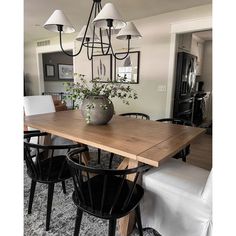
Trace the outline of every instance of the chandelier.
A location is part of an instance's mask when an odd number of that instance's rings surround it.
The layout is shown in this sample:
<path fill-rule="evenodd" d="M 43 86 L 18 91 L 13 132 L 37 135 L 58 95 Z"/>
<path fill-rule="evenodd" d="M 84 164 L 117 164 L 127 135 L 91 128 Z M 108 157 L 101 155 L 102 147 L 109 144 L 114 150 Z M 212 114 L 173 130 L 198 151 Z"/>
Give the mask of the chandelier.
<path fill-rule="evenodd" d="M 61 10 L 55 10 L 53 14 L 49 18 L 44 25 L 44 28 L 50 31 L 55 32 L 59 32 L 60 46 L 61 50 L 68 56 L 74 57 L 80 54 L 84 46 L 87 48 L 87 56 L 89 60 L 92 60 L 94 53 L 94 49 L 100 49 L 103 55 L 112 54 L 116 59 L 121 60 L 125 59 L 129 55 L 130 49 L 130 40 L 134 38 L 140 38 L 142 37 L 133 22 L 125 22 L 118 11 L 112 3 L 106 3 L 103 8 L 100 0 L 93 0 L 92 7 L 87 21 L 87 25 L 84 25 L 79 33 L 76 38 L 81 44 L 80 48 L 77 53 L 71 54 L 64 50 L 62 40 L 62 33 L 71 33 L 76 32 L 74 28 L 71 24 L 69 20 Z M 123 40 L 127 40 L 127 51 L 125 52 L 123 57 L 116 57 L 112 44 L 112 36 L 116 36 L 116 39 Z M 93 15 L 94 17 L 92 21 Z"/>

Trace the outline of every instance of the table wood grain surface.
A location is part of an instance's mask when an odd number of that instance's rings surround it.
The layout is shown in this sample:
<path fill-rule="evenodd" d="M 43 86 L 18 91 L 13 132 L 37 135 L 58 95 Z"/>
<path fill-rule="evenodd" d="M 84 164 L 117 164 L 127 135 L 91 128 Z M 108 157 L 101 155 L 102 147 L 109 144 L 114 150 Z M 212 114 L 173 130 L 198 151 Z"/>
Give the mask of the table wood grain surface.
<path fill-rule="evenodd" d="M 111 121 L 106 125 L 87 125 L 79 110 L 69 110 L 67 111 L 62 111 L 25 117 L 25 124 L 31 127 L 78 142 L 98 148 L 110 152 L 138 161 L 157 167 L 162 160 L 171 156 L 172 156 L 187 145 L 199 135 L 205 132 L 205 129 L 172 124 L 168 124 L 160 122 L 152 121 L 114 115 Z"/>

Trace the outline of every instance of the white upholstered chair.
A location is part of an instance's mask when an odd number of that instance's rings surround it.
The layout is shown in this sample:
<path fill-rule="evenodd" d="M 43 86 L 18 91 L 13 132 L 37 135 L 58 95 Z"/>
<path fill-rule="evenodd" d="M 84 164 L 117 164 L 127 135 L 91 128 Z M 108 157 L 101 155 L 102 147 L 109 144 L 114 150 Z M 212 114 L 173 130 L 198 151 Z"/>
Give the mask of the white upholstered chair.
<path fill-rule="evenodd" d="M 56 111 L 53 100 L 51 95 L 38 95 L 34 96 L 25 96 L 23 102 L 24 112 L 26 116 L 41 114 L 56 112 Z M 56 136 L 52 135 L 52 144 L 57 145 L 64 145 L 69 144 L 67 145 L 74 143 L 70 140 L 69 140 Z M 30 127 L 27 128 L 30 130 L 35 130 Z M 36 141 L 32 139 L 32 142 Z"/>
<path fill-rule="evenodd" d="M 52 97 L 51 95 L 40 95 L 38 96 L 25 96 L 24 99 L 23 103 L 25 115 L 27 116 L 41 114 L 47 113 L 56 112 Z"/>
<path fill-rule="evenodd" d="M 188 164 L 176 159 L 169 159 L 157 168 L 153 168 L 143 175 L 143 185 L 145 192 L 141 205 L 142 219 L 143 227 L 151 227 L 155 229 L 163 236 L 210 236 L 212 229 L 212 176 L 210 171 Z"/>

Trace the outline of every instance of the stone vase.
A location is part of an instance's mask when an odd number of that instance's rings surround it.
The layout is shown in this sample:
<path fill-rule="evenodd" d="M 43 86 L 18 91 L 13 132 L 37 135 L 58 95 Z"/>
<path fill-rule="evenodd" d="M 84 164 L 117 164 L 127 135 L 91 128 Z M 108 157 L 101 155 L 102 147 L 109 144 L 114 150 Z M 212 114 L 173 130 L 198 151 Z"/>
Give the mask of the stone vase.
<path fill-rule="evenodd" d="M 114 107 L 112 101 L 105 96 L 101 95 L 89 95 L 84 99 L 82 103 L 81 110 L 82 115 L 85 119 L 88 124 L 99 125 L 104 125 L 108 123 L 111 119 L 113 117 L 114 111 Z"/>

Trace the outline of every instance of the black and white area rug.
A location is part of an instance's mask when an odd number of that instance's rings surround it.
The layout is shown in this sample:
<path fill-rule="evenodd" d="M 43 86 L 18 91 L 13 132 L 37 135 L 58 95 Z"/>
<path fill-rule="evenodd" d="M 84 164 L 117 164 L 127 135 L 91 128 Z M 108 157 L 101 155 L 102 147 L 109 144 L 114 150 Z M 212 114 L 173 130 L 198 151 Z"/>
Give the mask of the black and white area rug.
<path fill-rule="evenodd" d="M 24 178 L 24 236 L 69 236 L 73 235 L 74 229 L 75 220 L 76 212 L 76 207 L 73 203 L 71 195 L 73 191 L 73 183 L 71 179 L 66 181 L 66 187 L 67 193 L 65 194 L 63 193 L 61 183 L 55 184 L 53 199 L 51 218 L 50 227 L 50 231 L 45 231 L 46 214 L 47 194 L 47 185 L 39 183 L 38 182 L 36 186 L 34 200 L 32 209 L 32 213 L 30 215 L 27 213 L 29 196 L 30 192 L 30 188 L 31 180 L 26 173 L 26 169 L 25 167 Z M 108 236 L 108 221 L 94 217 L 84 212 L 83 216 L 80 231 L 80 236 Z M 145 229 L 143 236 L 162 236 L 155 231 L 156 230 L 151 229 Z M 103 160 L 108 160 L 108 158 L 103 158 L 109 153 L 103 153 L 101 160 L 101 164 L 106 162 Z M 137 236 L 139 235 L 136 227 L 130 236 Z M 119 236 L 118 229 L 116 232 L 116 236 Z M 116 162 L 119 163 L 119 158 L 116 158 Z M 91 156 L 96 155 L 94 151 Z"/>

